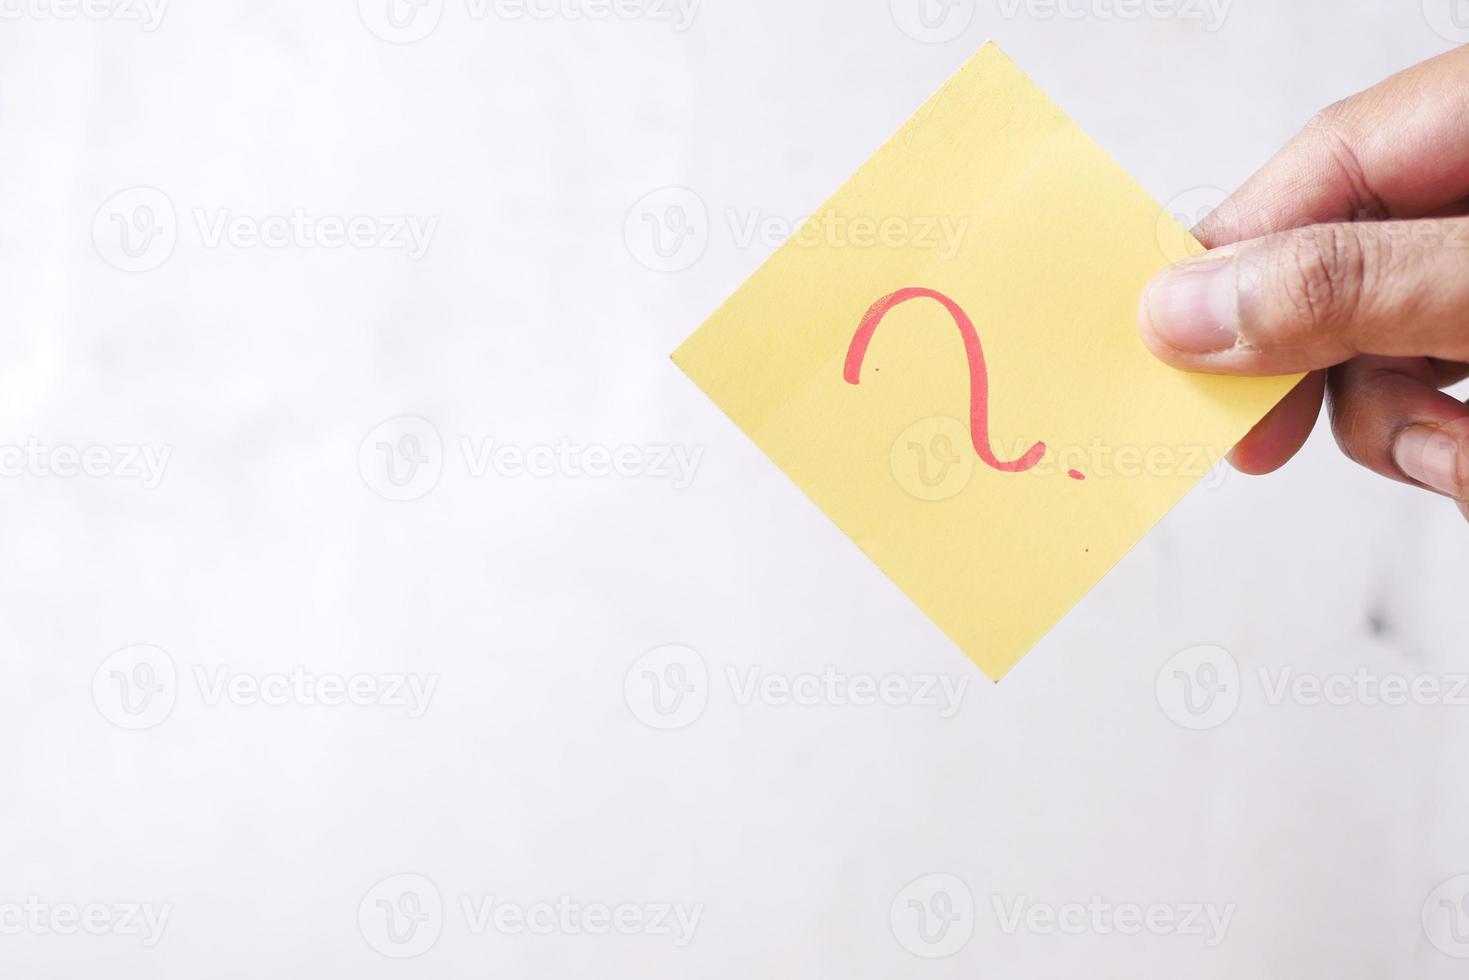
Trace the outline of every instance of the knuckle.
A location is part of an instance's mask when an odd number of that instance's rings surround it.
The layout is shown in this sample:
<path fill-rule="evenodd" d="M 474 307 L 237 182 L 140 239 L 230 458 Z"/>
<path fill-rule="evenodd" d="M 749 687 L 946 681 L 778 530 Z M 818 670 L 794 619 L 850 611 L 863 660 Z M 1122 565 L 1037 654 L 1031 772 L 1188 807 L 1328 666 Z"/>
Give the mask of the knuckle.
<path fill-rule="evenodd" d="M 1329 413 L 1332 432 L 1341 451 L 1350 460 L 1370 468 L 1387 450 L 1388 437 L 1378 407 L 1383 393 L 1394 377 L 1387 372 L 1359 367 L 1354 363 L 1332 370 L 1331 375 Z"/>
<path fill-rule="evenodd" d="M 1300 136 L 1324 161 L 1321 179 L 1336 186 L 1345 200 L 1351 202 L 1350 209 L 1340 214 L 1342 218 L 1353 220 L 1385 220 L 1391 213 L 1385 201 L 1374 191 L 1356 148 L 1360 142 L 1365 116 L 1370 117 L 1365 94 L 1338 101 L 1318 113 L 1307 125 Z"/>
<path fill-rule="evenodd" d="M 1282 238 L 1274 265 L 1275 289 L 1288 332 L 1297 343 L 1306 344 L 1337 339 L 1350 342 L 1352 328 L 1367 288 L 1368 280 L 1383 261 L 1376 248 L 1346 225 L 1325 225 L 1303 229 Z"/>
<path fill-rule="evenodd" d="M 1355 103 L 1353 99 L 1349 97 L 1333 102 L 1315 114 L 1307 124 L 1305 128 L 1308 132 L 1315 132 L 1324 130 L 1339 132 L 1353 114 Z"/>

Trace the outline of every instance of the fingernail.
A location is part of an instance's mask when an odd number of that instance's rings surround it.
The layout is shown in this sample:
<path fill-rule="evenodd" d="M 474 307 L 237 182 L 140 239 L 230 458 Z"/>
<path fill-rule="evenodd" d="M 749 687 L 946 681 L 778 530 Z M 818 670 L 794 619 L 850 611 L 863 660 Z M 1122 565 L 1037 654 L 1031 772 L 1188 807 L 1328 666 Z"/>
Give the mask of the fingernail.
<path fill-rule="evenodd" d="M 1469 490 L 1469 461 L 1460 450 L 1459 440 L 1442 429 L 1420 425 L 1405 429 L 1396 439 L 1393 449 L 1393 459 L 1404 475 L 1424 485 L 1456 499 L 1464 499 Z"/>
<path fill-rule="evenodd" d="M 1175 266 L 1158 275 L 1146 289 L 1145 300 L 1150 329 L 1175 350 L 1190 353 L 1203 353 L 1225 350 L 1235 345 L 1239 331 L 1239 308 L 1236 265 L 1232 257 L 1211 253 Z"/>

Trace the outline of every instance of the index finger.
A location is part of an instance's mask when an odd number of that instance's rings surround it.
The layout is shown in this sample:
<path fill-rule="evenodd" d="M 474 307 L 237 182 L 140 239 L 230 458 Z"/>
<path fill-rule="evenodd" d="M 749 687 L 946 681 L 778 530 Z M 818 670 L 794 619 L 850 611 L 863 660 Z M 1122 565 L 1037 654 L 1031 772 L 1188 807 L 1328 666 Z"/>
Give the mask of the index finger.
<path fill-rule="evenodd" d="M 1370 219 L 1426 217 L 1459 202 L 1469 190 L 1469 48 L 1464 46 L 1404 71 L 1323 111 L 1194 231 L 1209 249 L 1314 224 Z"/>

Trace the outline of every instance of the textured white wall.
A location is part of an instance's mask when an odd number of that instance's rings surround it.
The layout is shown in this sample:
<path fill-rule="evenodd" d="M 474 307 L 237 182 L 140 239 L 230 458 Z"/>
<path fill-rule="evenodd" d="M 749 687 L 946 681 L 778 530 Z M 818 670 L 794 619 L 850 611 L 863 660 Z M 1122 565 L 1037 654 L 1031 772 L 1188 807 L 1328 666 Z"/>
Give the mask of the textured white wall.
<path fill-rule="evenodd" d="M 1237 184 L 1321 106 L 1451 45 L 1413 0 L 1234 0 L 1221 22 L 1101 16 L 1127 0 L 1065 0 L 1081 16 L 1048 18 L 1044 2 L 956 0 L 935 44 L 909 37 L 917 3 L 702 0 L 681 26 L 673 0 L 619 0 L 635 17 L 524 16 L 474 0 L 434 0 L 405 25 L 437 29 L 401 46 L 375 1 L 171 3 L 147 31 L 132 0 L 98 0 L 110 18 L 63 20 L 66 0 L 5 0 L 0 28 L 0 310 L 0 444 L 32 450 L 0 483 L 0 786 L 0 973 L 8 977 L 1026 977 L 1458 977 L 1453 923 L 1434 887 L 1469 868 L 1462 747 L 1469 744 L 1469 705 L 1271 704 L 1280 671 L 1446 677 L 1467 671 L 1464 528 L 1453 507 L 1370 477 L 1339 457 L 1324 430 L 1288 471 L 1260 482 L 1233 475 L 1191 496 L 998 688 L 994 688 L 667 362 L 667 354 L 771 249 L 738 234 L 750 218 L 794 219 L 815 206 L 983 40 L 992 36 L 1162 201 Z M 674 447 L 698 459 L 691 484 L 668 476 L 507 476 L 477 467 L 485 442 L 516 447 Z M 744 697 L 747 679 L 822 673 L 954 684 L 958 711 Z M 1074 935 L 1005 922 L 1018 901 L 1045 910 L 1091 902 L 1229 911 L 1228 930 L 1129 935 L 1087 919 Z M 690 189 L 710 214 L 707 252 L 686 270 L 655 273 L 636 202 L 669 185 Z M 239 233 L 295 211 L 312 220 L 353 218 L 374 247 L 320 248 L 286 227 L 283 247 L 250 246 Z M 684 667 L 694 694 L 671 717 L 653 712 L 642 668 Z M 1189 715 L 1173 666 L 1228 684 L 1213 712 Z M 418 477 L 389 483 L 376 444 L 413 451 Z M 398 217 L 415 219 L 426 254 L 381 246 Z M 71 446 L 110 476 L 61 478 Z M 124 919 L 129 902 L 168 916 L 160 935 Z M 332 680 L 357 683 L 356 704 L 321 704 Z M 1203 643 L 1227 651 L 1165 668 L 1172 655 Z M 630 935 L 596 935 L 600 902 Z M 272 686 L 298 669 L 326 691 Z M 114 216 L 138 219 L 128 257 Z M 630 469 L 659 462 L 648 448 L 623 458 Z M 654 922 L 664 904 L 699 917 Z"/>

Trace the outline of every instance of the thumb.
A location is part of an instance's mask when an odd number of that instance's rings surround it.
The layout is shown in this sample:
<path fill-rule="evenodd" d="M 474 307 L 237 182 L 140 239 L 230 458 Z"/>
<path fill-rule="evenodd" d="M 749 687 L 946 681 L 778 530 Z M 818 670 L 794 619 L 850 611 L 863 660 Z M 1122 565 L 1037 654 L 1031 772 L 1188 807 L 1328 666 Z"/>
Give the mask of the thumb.
<path fill-rule="evenodd" d="M 1435 357 L 1459 361 L 1469 360 L 1469 219 L 1316 225 L 1215 250 L 1161 272 L 1145 290 L 1140 313 L 1144 341 L 1163 360 L 1186 370 L 1225 374 L 1284 375 L 1330 367 L 1362 354 Z"/>

